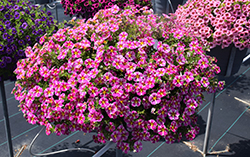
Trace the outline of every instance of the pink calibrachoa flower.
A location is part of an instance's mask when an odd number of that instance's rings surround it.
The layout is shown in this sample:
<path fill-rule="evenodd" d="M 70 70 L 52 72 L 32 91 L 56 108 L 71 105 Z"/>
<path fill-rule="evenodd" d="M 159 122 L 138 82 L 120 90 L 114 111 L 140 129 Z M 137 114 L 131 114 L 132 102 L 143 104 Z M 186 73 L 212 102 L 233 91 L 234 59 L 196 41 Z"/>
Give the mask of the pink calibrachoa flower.
<path fill-rule="evenodd" d="M 183 85 L 184 81 L 182 76 L 178 75 L 176 75 L 173 80 L 173 84 L 178 87 L 181 87 Z"/>
<path fill-rule="evenodd" d="M 151 119 L 148 121 L 149 128 L 152 130 L 155 130 L 157 127 L 157 122 L 156 124 L 155 120 Z"/>
<path fill-rule="evenodd" d="M 149 102 L 153 105 L 159 104 L 161 101 L 162 100 L 158 97 L 157 93 L 152 93 L 149 97 Z"/>
<path fill-rule="evenodd" d="M 201 84 L 205 87 L 208 87 L 210 83 L 209 82 L 207 77 L 202 77 L 201 82 L 200 80 Z"/>
<path fill-rule="evenodd" d="M 178 120 L 179 118 L 180 112 L 179 114 L 178 110 L 172 109 L 168 112 L 169 119 L 172 120 Z"/>
<path fill-rule="evenodd" d="M 121 140 L 121 133 L 119 131 L 115 131 L 111 134 L 111 138 L 113 142 L 117 142 Z"/>
<path fill-rule="evenodd" d="M 175 139 L 173 135 L 169 134 L 165 137 L 165 139 L 167 144 L 171 144 L 175 142 Z"/>
<path fill-rule="evenodd" d="M 137 97 L 133 97 L 131 100 L 131 106 L 135 107 L 139 107 L 141 104 L 141 99 Z"/>
<path fill-rule="evenodd" d="M 33 87 L 32 91 L 34 92 L 34 96 L 36 97 L 40 97 L 41 93 L 42 95 L 43 90 L 40 86 L 36 85 L 37 86 Z"/>
<path fill-rule="evenodd" d="M 164 137 L 168 135 L 168 131 L 165 125 L 163 124 L 159 125 L 158 126 L 158 134 Z"/>
<path fill-rule="evenodd" d="M 223 87 L 223 82 L 218 82 L 214 77 L 220 68 L 213 63 L 214 59 L 206 55 L 201 41 L 194 36 L 181 24 L 175 23 L 171 18 L 159 17 L 145 7 L 140 11 L 133 6 L 128 6 L 124 11 L 115 6 L 110 9 L 101 10 L 91 19 L 72 22 L 74 27 L 61 29 L 51 37 L 44 38 L 43 45 L 37 44 L 34 48 L 29 48 L 32 54 L 25 59 L 18 61 L 16 71 L 18 80 L 12 92 L 20 103 L 20 108 L 29 123 L 41 125 L 46 125 L 46 134 L 55 133 L 59 135 L 67 135 L 75 131 L 82 131 L 86 133 L 96 130 L 97 135 L 93 137 L 95 142 L 103 143 L 111 139 L 116 143 L 118 148 L 126 152 L 133 151 L 135 143 L 139 146 L 141 141 L 157 142 L 161 138 L 169 138 L 173 136 L 178 139 L 187 134 L 195 136 L 198 132 L 195 112 L 202 102 L 204 91 L 211 92 Z M 206 78 L 209 83 L 206 87 L 202 84 L 202 78 Z M 206 69 L 197 62 L 206 61 Z M 155 50 L 154 42 L 158 39 L 158 45 Z M 175 32 L 182 34 L 174 37 Z M 141 147 L 136 147 L 137 151 L 141 150 Z"/>
<path fill-rule="evenodd" d="M 138 141 L 135 142 L 133 147 L 135 152 L 140 152 L 142 149 L 142 143 Z"/>

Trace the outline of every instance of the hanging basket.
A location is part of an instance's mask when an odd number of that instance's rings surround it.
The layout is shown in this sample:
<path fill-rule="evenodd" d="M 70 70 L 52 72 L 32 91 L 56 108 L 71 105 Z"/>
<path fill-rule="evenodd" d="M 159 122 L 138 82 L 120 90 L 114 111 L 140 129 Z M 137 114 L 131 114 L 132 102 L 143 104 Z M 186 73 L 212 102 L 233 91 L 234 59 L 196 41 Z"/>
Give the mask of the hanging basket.
<path fill-rule="evenodd" d="M 161 15 L 163 13 L 167 14 L 169 13 L 173 13 L 173 12 L 170 5 L 168 6 L 169 3 L 168 0 L 151 0 L 153 8 L 155 14 L 157 14 Z M 184 0 L 174 0 L 170 1 L 173 7 L 173 10 L 176 11 L 176 10 L 178 6 L 178 5 L 182 5 Z"/>
<path fill-rule="evenodd" d="M 50 2 L 50 0 L 35 0 L 37 4 L 46 4 Z"/>
<path fill-rule="evenodd" d="M 220 76 L 224 76 L 228 77 L 233 75 L 237 73 L 239 70 L 243 60 L 246 55 L 248 49 L 240 50 L 231 44 L 230 46 L 223 49 L 219 46 L 217 46 L 214 48 L 209 52 L 207 52 L 208 55 L 216 57 L 217 61 L 217 65 L 220 67 L 221 71 L 219 74 Z"/>

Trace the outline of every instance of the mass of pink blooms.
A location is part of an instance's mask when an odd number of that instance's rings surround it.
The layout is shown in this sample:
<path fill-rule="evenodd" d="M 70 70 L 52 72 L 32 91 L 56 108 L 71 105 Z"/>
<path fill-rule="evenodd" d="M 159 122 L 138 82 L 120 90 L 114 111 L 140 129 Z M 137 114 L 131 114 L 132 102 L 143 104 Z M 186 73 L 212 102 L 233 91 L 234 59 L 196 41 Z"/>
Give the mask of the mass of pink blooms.
<path fill-rule="evenodd" d="M 151 7 L 151 0 L 62 0 L 61 3 L 65 11 L 64 12 L 65 15 L 76 15 L 80 17 L 87 18 L 92 17 L 101 9 L 106 9 L 110 8 L 115 5 L 117 5 L 121 8 L 123 8 L 129 5 L 133 5 L 137 7 L 137 9 L 141 8 L 145 6 Z"/>
<path fill-rule="evenodd" d="M 78 130 L 87 133 L 95 130 L 98 134 L 93 136 L 94 142 L 103 143 L 111 139 L 124 152 L 133 151 L 138 152 L 142 150 L 142 141 L 158 142 L 163 137 L 167 143 L 179 142 L 184 137 L 189 140 L 193 140 L 200 130 L 197 124 L 197 110 L 204 98 L 203 92 L 212 92 L 223 88 L 224 83 L 216 80 L 214 76 L 220 72 L 219 67 L 213 63 L 214 58 L 207 56 L 203 49 L 204 47 L 198 39 L 187 31 L 186 28 L 173 22 L 172 19 L 167 19 L 162 16 L 157 16 L 151 11 L 144 8 L 139 10 L 131 6 L 122 10 L 116 5 L 109 9 L 101 10 L 92 18 L 86 22 L 80 21 L 72 28 L 61 29 L 51 37 L 44 36 L 40 40 L 41 45 L 37 44 L 33 48 L 28 47 L 25 52 L 28 58 L 20 60 L 17 64 L 17 69 L 13 72 L 17 73 L 17 80 L 13 92 L 16 98 L 20 103 L 20 107 L 25 117 L 30 124 L 46 125 L 46 134 L 48 135 L 54 132 L 58 135 L 65 135 Z"/>
<path fill-rule="evenodd" d="M 187 25 L 190 29 L 190 31 L 193 31 L 195 35 L 202 38 L 204 42 L 209 44 L 212 48 L 216 46 L 221 46 L 222 48 L 229 47 L 230 44 L 234 44 L 238 49 L 242 50 L 246 48 L 250 48 L 250 4 L 249 0 L 192 0 L 188 0 L 184 6 L 179 7 L 175 13 L 177 22 L 180 22 Z"/>

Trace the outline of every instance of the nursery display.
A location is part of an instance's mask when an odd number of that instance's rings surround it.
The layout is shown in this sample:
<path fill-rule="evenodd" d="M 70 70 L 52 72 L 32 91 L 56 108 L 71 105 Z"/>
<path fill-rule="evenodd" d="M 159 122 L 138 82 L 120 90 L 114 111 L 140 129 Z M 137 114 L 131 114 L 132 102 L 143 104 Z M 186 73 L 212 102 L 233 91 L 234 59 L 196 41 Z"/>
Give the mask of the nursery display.
<path fill-rule="evenodd" d="M 133 151 L 138 152 L 142 150 L 142 141 L 150 141 L 154 143 L 164 138 L 168 144 L 181 140 L 183 136 L 188 140 L 194 139 L 199 130 L 196 111 L 204 99 L 203 92 L 208 92 L 212 93 L 223 88 L 224 83 L 215 79 L 215 74 L 220 73 L 220 68 L 213 63 L 214 58 L 206 55 L 204 45 L 184 27 L 171 19 L 156 15 L 146 7 L 139 9 L 133 6 L 129 6 L 122 10 L 115 4 L 112 8 L 101 10 L 91 19 L 76 21 L 74 27 L 61 29 L 51 36 L 44 36 L 40 39 L 39 43 L 32 47 L 28 47 L 25 51 L 27 58 L 19 60 L 15 72 L 17 79 L 14 89 L 12 90 L 27 121 L 31 124 L 46 126 L 46 134 L 56 133 L 58 135 L 67 135 L 78 130 L 87 133 L 93 131 L 98 133 L 92 137 L 96 143 L 104 143 L 109 140 L 116 143 L 118 148 L 124 152 Z"/>
<path fill-rule="evenodd" d="M 6 80 L 8 79 L 15 80 L 15 75 L 13 74 L 13 70 L 16 69 L 16 64 L 19 59 L 26 57 L 24 51 L 27 46 L 32 46 L 39 41 L 40 37 L 46 33 L 49 35 L 56 32 L 58 28 L 56 21 L 53 18 L 50 11 L 46 12 L 38 9 L 38 7 L 31 5 L 28 1 L 24 0 L 4 0 L 0 2 L 0 80 Z"/>
<path fill-rule="evenodd" d="M 223 59 L 218 60 L 218 64 L 221 68 L 223 75 L 224 75 L 232 52 L 237 51 L 235 56 L 237 61 L 234 65 L 232 73 L 235 73 L 241 64 L 242 60 L 246 54 L 247 48 L 250 48 L 250 0 L 192 0 L 188 0 L 184 6 L 179 7 L 175 13 L 176 18 L 177 22 L 180 22 L 187 25 L 187 26 L 194 34 L 202 39 L 204 43 L 211 46 L 211 52 L 207 53 L 211 55 Z M 218 48 L 214 49 L 217 45 L 223 49 L 229 47 L 225 52 L 229 53 L 221 53 L 224 51 Z M 236 51 L 235 46 L 237 49 Z"/>
<path fill-rule="evenodd" d="M 141 8 L 145 6 L 151 7 L 151 3 L 150 0 L 62 0 L 61 3 L 64 9 L 65 9 L 64 14 L 72 16 L 72 15 L 76 15 L 79 17 L 85 18 L 87 19 L 94 16 L 100 9 L 105 9 L 110 8 L 114 5 L 116 4 L 117 5 L 121 8 L 123 8 L 129 5 L 134 5 L 138 8 L 137 9 Z"/>

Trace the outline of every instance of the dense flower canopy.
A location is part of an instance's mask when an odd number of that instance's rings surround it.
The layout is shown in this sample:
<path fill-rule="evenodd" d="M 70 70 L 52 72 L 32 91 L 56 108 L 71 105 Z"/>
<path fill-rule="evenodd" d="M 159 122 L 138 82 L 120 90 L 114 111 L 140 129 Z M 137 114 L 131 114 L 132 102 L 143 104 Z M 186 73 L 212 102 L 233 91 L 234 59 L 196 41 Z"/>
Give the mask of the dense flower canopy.
<path fill-rule="evenodd" d="M 0 80 L 12 79 L 11 80 L 15 79 L 15 74 L 14 76 L 13 72 L 16 67 L 16 64 L 18 60 L 25 57 L 24 49 L 28 46 L 32 46 L 39 41 L 40 37 L 44 35 L 46 31 L 48 34 L 55 33 L 57 29 L 57 25 L 52 16 L 51 17 L 51 12 L 40 11 L 38 7 L 31 5 L 28 1 L 24 0 L 1 0 L 0 3 Z"/>
<path fill-rule="evenodd" d="M 129 5 L 134 5 L 138 8 L 137 9 L 141 8 L 145 6 L 151 7 L 151 0 L 62 0 L 61 3 L 62 4 L 64 9 L 65 9 L 64 14 L 67 15 L 76 15 L 80 17 L 87 18 L 93 17 L 100 9 L 105 9 L 110 8 L 115 5 L 117 5 L 121 8 L 123 8 Z"/>
<path fill-rule="evenodd" d="M 204 42 L 208 42 L 211 47 L 212 48 L 218 45 L 222 47 L 222 48 L 229 47 L 229 45 L 234 44 L 238 49 L 242 50 L 246 48 L 250 48 L 250 0 L 212 0 L 214 1 L 208 0 L 188 0 L 186 4 L 178 8 L 175 14 L 177 18 L 177 21 L 182 23 L 187 24 L 191 31 L 196 35 L 202 38 Z"/>
<path fill-rule="evenodd" d="M 67 134 L 79 130 L 85 132 L 96 131 L 97 135 L 93 136 L 95 142 L 104 143 L 108 140 L 112 140 L 126 153 L 130 150 L 141 151 L 142 147 L 141 141 L 150 141 L 154 143 L 163 137 L 168 144 L 181 140 L 183 135 L 189 140 L 194 139 L 198 131 L 196 111 L 203 100 L 203 91 L 215 92 L 217 88 L 222 89 L 224 84 L 213 77 L 220 71 L 218 66 L 212 63 L 214 58 L 206 55 L 199 40 L 186 31 L 185 28 L 162 16 L 160 17 L 145 8 L 139 10 L 132 6 L 126 8 L 122 10 L 116 5 L 109 9 L 101 10 L 92 18 L 87 21 L 77 21 L 75 27 L 61 29 L 48 38 L 44 36 L 40 39 L 40 43 L 31 48 L 27 48 L 25 52 L 28 58 L 20 60 L 16 69 L 17 81 L 13 92 L 20 103 L 20 107 L 25 117 L 30 124 L 45 125 L 47 135 L 54 132 L 58 135 Z"/>

